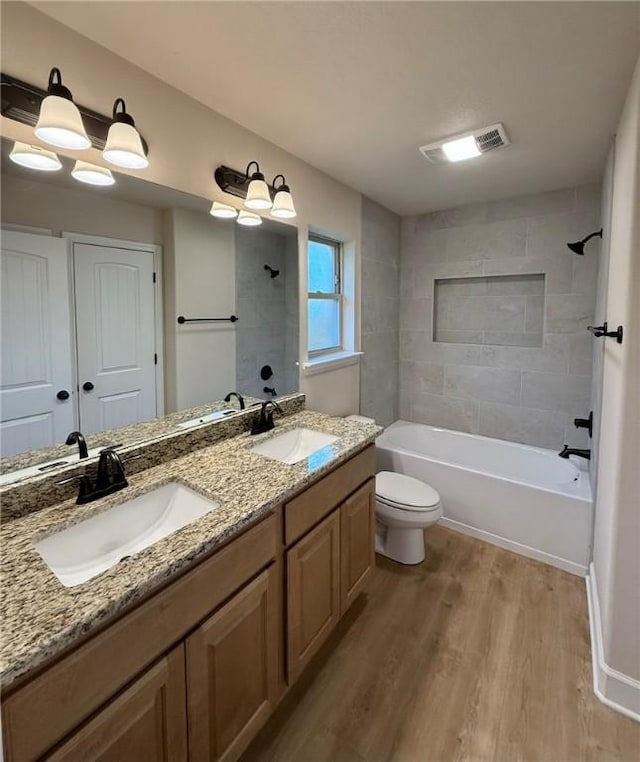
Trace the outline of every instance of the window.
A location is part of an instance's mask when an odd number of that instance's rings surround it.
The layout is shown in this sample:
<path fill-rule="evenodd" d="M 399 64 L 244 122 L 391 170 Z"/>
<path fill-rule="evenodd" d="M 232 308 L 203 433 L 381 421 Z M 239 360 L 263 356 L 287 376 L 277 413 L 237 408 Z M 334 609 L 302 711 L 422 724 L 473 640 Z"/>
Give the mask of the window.
<path fill-rule="evenodd" d="M 341 276 L 341 247 L 340 243 L 327 239 L 314 236 L 310 236 L 308 243 L 308 349 L 310 355 L 340 350 L 342 346 L 342 299 Z"/>

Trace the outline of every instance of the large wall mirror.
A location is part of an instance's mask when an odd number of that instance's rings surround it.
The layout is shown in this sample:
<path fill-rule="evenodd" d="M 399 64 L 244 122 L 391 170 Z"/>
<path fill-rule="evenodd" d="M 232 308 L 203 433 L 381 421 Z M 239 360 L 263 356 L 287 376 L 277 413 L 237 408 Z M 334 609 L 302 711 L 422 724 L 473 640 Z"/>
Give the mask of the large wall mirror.
<path fill-rule="evenodd" d="M 72 455 L 75 449 L 65 443 L 70 432 L 81 430 L 91 453 L 109 445 L 132 444 L 187 427 L 220 419 L 240 409 L 237 396 L 224 401 L 230 392 L 238 392 L 248 407 L 298 390 L 298 243 L 296 227 L 269 220 L 250 228 L 209 215 L 210 201 L 114 172 L 115 184 L 95 187 L 72 177 L 73 161 L 62 158 L 62 170 L 47 172 L 23 168 L 8 159 L 13 143 L 2 140 L 2 270 L 0 398 L 1 484 L 13 479 L 9 474 L 48 467 L 53 459 Z"/>

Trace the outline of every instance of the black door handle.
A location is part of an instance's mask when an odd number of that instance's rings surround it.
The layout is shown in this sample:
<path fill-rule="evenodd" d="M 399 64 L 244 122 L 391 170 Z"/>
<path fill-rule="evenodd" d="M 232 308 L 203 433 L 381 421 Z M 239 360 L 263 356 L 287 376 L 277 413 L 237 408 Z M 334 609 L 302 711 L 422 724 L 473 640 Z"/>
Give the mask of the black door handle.
<path fill-rule="evenodd" d="M 84 383 L 82 387 L 84 391 L 89 392 L 93 390 L 94 389 L 94 385 L 92 382 L 88 381 Z"/>
<path fill-rule="evenodd" d="M 60 390 L 57 394 L 56 396 L 58 400 L 63 401 L 69 399 L 70 395 L 68 391 L 66 390 Z"/>

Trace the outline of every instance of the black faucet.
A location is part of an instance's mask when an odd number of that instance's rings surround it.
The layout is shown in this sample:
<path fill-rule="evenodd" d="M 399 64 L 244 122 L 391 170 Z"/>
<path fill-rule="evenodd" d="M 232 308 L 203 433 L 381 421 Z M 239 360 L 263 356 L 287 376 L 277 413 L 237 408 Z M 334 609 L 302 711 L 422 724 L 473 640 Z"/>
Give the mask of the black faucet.
<path fill-rule="evenodd" d="M 591 449 L 581 449 L 569 448 L 565 443 L 563 450 L 559 453 L 559 457 L 566 459 L 568 459 L 570 455 L 574 455 L 590 460 L 591 456 Z"/>
<path fill-rule="evenodd" d="M 88 458 L 88 450 L 85 438 L 83 434 L 79 431 L 72 431 L 68 436 L 65 443 L 67 445 L 72 445 L 77 444 L 79 452 L 79 458 L 84 459 Z"/>
<path fill-rule="evenodd" d="M 88 474 L 68 478 L 57 483 L 63 485 L 75 481 L 79 481 L 79 491 L 76 501 L 79 505 L 88 503 L 123 489 L 128 486 L 122 461 L 118 453 L 112 448 L 107 448 L 101 451 L 98 463 L 96 479 L 94 484 Z"/>
<path fill-rule="evenodd" d="M 267 400 L 261 403 L 260 417 L 254 421 L 251 431 L 252 436 L 272 430 L 275 426 L 273 419 L 273 412 L 276 411 L 283 415 L 283 411 L 279 404 L 274 400 Z M 269 408 L 273 408 L 270 412 Z"/>
<path fill-rule="evenodd" d="M 224 401 L 227 403 L 231 401 L 231 397 L 236 397 L 238 401 L 240 406 L 240 410 L 245 410 L 245 404 L 244 397 L 240 393 L 236 392 L 230 392 L 225 396 Z"/>

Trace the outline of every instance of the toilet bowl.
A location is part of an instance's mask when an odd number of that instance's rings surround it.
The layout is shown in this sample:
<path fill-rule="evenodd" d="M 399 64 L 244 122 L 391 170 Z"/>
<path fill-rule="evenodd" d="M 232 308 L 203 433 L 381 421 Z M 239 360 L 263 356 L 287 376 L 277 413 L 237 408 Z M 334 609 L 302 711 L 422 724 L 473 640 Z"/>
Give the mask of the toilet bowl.
<path fill-rule="evenodd" d="M 437 491 L 424 482 L 402 474 L 382 470 L 376 477 L 376 552 L 397 562 L 409 565 L 420 564 L 425 558 L 424 529 L 434 524 L 442 517 L 443 513 L 440 497 Z"/>

